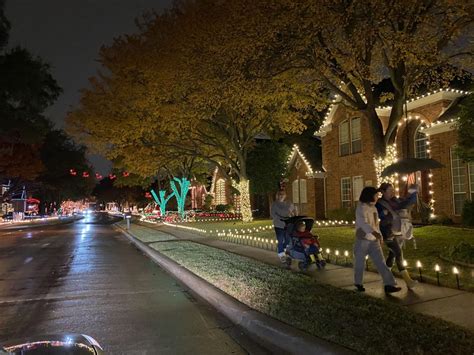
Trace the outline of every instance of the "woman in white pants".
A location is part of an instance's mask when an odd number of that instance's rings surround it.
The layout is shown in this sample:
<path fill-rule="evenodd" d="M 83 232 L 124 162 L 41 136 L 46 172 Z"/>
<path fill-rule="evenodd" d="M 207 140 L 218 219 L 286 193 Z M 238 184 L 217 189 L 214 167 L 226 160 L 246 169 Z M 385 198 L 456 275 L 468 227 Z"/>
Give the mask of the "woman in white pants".
<path fill-rule="evenodd" d="M 395 287 L 396 283 L 393 274 L 386 265 L 381 246 L 382 240 L 382 236 L 380 232 L 378 214 L 375 204 L 377 200 L 377 190 L 373 187 L 366 187 L 362 190 L 356 212 L 356 220 L 355 224 L 356 232 L 356 238 L 354 246 L 354 282 L 357 290 L 361 292 L 365 291 L 363 284 L 363 278 L 365 261 L 365 257 L 368 255 L 376 267 L 383 280 L 385 293 L 392 293 L 400 291 L 401 287 Z"/>

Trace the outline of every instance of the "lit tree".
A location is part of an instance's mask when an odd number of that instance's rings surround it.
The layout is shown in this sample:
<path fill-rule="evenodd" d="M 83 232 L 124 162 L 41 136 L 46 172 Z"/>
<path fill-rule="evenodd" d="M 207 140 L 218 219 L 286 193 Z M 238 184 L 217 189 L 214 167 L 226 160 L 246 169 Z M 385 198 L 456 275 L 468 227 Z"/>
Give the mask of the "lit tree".
<path fill-rule="evenodd" d="M 166 213 L 166 206 L 168 202 L 174 195 L 174 193 L 170 194 L 166 197 L 165 198 L 166 192 L 167 191 L 163 190 L 158 191 L 158 196 L 153 189 L 151 189 L 151 193 L 155 201 L 158 205 L 160 209 L 160 213 L 163 217 Z"/>
<path fill-rule="evenodd" d="M 340 103 L 364 114 L 369 120 L 377 156 L 385 156 L 386 147 L 394 143 L 399 121 L 403 115 L 404 105 L 408 97 L 428 88 L 438 88 L 445 85 L 463 70 L 473 71 L 473 3 L 465 0 L 356 0 L 352 1 L 334 0 L 309 1 L 305 0 L 293 1 L 285 0 L 253 2 L 249 0 L 227 5 L 230 9 L 226 16 L 227 26 L 240 29 L 245 35 L 224 43 L 216 41 L 216 53 L 225 47 L 235 55 L 234 61 L 247 68 L 250 76 L 286 79 L 291 83 L 297 80 L 304 84 L 312 84 L 318 87 L 317 93 L 326 94 L 326 90 L 339 97 Z M 386 126 L 384 128 L 375 108 L 385 102 L 391 103 L 392 109 Z M 388 83 L 386 90 L 380 90 L 383 80 Z"/>
<path fill-rule="evenodd" d="M 256 137 L 262 133 L 271 134 L 276 130 L 296 132 L 303 130 L 303 117 L 297 109 L 315 104 L 310 84 L 301 86 L 286 84 L 282 81 L 248 76 L 245 68 L 234 64 L 232 58 L 236 53 L 220 48 L 217 54 L 214 49 L 216 43 L 222 43 L 242 35 L 240 31 L 227 25 L 225 15 L 227 9 L 220 4 L 199 1 L 184 3 L 161 15 L 152 15 L 140 23 L 140 34 L 117 39 L 112 46 L 101 49 L 101 62 L 110 74 L 93 79 L 91 89 L 83 91 L 80 107 L 68 116 L 70 130 L 111 159 L 120 158 L 131 171 L 141 174 L 153 174 L 158 169 L 187 157 L 200 159 L 219 168 L 223 174 L 234 181 L 241 195 L 243 220 L 251 220 L 251 212 L 247 166 L 247 156 L 254 146 Z"/>
<path fill-rule="evenodd" d="M 190 185 L 190 181 L 186 178 L 181 178 L 173 177 L 173 178 L 170 182 L 171 189 L 173 192 L 173 194 L 177 201 L 178 212 L 183 219 L 184 217 L 184 211 L 187 193 L 188 193 Z M 179 190 L 178 188 L 179 185 Z"/>

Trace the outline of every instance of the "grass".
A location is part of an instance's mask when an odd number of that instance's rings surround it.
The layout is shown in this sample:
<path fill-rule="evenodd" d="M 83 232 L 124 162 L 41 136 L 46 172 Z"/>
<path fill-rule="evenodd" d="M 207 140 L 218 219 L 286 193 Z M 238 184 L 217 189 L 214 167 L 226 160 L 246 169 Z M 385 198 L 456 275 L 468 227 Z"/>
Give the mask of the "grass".
<path fill-rule="evenodd" d="M 452 272 L 453 265 L 457 267 L 460 272 L 459 276 L 462 290 L 474 291 L 474 272 L 469 268 L 456 265 L 441 259 L 439 255 L 449 256 L 449 248 L 453 245 L 457 245 L 462 240 L 474 246 L 474 229 L 470 229 L 454 227 L 432 225 L 413 229 L 417 244 L 417 250 L 413 246 L 413 242 L 409 241 L 404 249 L 404 256 L 408 263 L 408 269 L 414 277 L 418 278 L 419 274 L 415 262 L 419 260 L 422 264 L 422 273 L 424 281 L 436 283 L 435 263 L 441 267 L 440 280 L 441 286 L 457 288 L 456 280 Z M 323 250 L 330 248 L 332 254 L 337 248 L 342 256 L 345 250 L 349 251 L 349 263 L 351 258 L 354 239 L 354 227 L 313 227 L 313 233 L 319 235 Z M 235 229 L 239 230 L 243 229 L 247 230 L 244 234 L 249 234 L 269 240 L 276 239 L 272 228 L 258 232 L 248 232 L 249 229 L 272 225 L 270 220 L 256 220 L 250 223 L 244 223 L 240 221 L 204 222 L 189 223 L 185 224 L 210 231 Z M 344 257 L 339 257 L 339 263 L 344 263 Z M 384 254 L 388 255 L 388 249 L 384 248 Z M 369 268 L 373 270 L 369 262 Z M 218 233 L 211 233 L 212 236 Z M 335 261 L 333 256 L 331 261 Z"/>
<path fill-rule="evenodd" d="M 411 353 L 422 354 L 449 353 L 464 354 L 471 353 L 474 348 L 474 333 L 447 322 L 414 312 L 401 306 L 353 292 L 318 283 L 313 279 L 305 275 L 292 272 L 218 249 L 186 241 L 178 242 L 171 241 L 164 243 L 154 243 L 149 245 L 174 260 L 189 270 L 250 307 L 309 333 L 365 354 L 398 354 Z"/>
<path fill-rule="evenodd" d="M 136 238 L 145 243 L 158 242 L 174 240 L 177 238 L 169 234 L 163 233 L 159 231 L 151 229 L 147 227 L 141 226 L 137 224 L 130 224 L 130 231 Z M 123 221 L 118 223 L 122 228 L 126 229 L 126 222 Z"/>

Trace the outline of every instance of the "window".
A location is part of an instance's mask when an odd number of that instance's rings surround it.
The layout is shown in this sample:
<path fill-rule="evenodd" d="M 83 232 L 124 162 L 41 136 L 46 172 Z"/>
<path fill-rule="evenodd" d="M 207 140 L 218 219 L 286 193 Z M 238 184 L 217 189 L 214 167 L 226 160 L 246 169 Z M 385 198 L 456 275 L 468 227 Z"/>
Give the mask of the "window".
<path fill-rule="evenodd" d="M 215 200 L 216 205 L 223 205 L 227 204 L 226 196 L 225 181 L 224 179 L 219 179 L 218 181 L 217 179 L 215 190 L 216 191 Z"/>
<path fill-rule="evenodd" d="M 361 152 L 361 131 L 360 118 L 356 117 L 358 118 L 354 118 L 350 121 L 351 129 L 351 144 L 352 154 L 356 153 Z"/>
<path fill-rule="evenodd" d="M 428 150 L 427 145 L 428 147 L 428 140 L 427 136 L 419 129 L 423 126 L 421 124 L 417 129 L 415 135 L 415 158 L 429 158 Z"/>
<path fill-rule="evenodd" d="M 293 181 L 292 186 L 292 191 L 293 203 L 307 203 L 307 188 L 306 179 L 297 179 Z"/>
<path fill-rule="evenodd" d="M 462 209 L 467 195 L 465 190 L 466 184 L 466 170 L 461 161 L 459 157 L 455 151 L 455 147 L 451 147 L 451 170 L 452 174 L 453 196 L 453 205 L 454 215 L 461 215 Z"/>
<path fill-rule="evenodd" d="M 473 202 L 474 200 L 474 162 L 469 162 L 468 165 L 469 178 L 470 192 L 470 198 Z"/>
<path fill-rule="evenodd" d="M 342 122 L 339 127 L 339 137 L 340 151 L 340 155 L 342 156 L 350 154 L 349 133 L 349 121 L 347 120 L 343 122 Z"/>
<path fill-rule="evenodd" d="M 351 178 L 349 177 L 343 177 L 345 178 L 341 178 L 341 197 L 342 207 L 351 207 L 352 203 L 351 188 Z"/>
<path fill-rule="evenodd" d="M 363 176 L 354 176 L 352 179 L 353 200 L 354 201 L 358 201 L 360 197 L 361 192 L 364 186 Z"/>
<path fill-rule="evenodd" d="M 339 138 L 340 156 L 342 156 L 356 153 L 361 152 L 361 119 L 358 117 L 348 120 L 344 120 L 339 126 Z"/>

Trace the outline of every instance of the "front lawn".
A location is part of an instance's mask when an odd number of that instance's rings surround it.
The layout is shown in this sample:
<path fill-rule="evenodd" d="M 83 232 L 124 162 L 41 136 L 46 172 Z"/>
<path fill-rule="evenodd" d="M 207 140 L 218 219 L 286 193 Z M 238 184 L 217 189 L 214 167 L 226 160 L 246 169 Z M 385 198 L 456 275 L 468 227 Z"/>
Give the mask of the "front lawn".
<path fill-rule="evenodd" d="M 413 312 L 401 306 L 350 291 L 319 283 L 310 277 L 266 264 L 222 250 L 186 241 L 178 242 L 171 241 L 163 243 L 151 243 L 151 247 L 169 257 L 194 273 L 250 307 L 314 335 L 342 345 L 363 354 L 396 354 L 409 353 L 426 354 L 445 353 L 458 354 L 471 353 L 474 348 L 474 333 L 447 322 Z"/>
<path fill-rule="evenodd" d="M 435 263 L 440 266 L 440 282 L 442 286 L 457 287 L 456 279 L 452 272 L 453 265 L 457 267 L 460 272 L 460 281 L 462 289 L 474 291 L 474 279 L 472 269 L 450 263 L 440 258 L 439 255 L 448 256 L 450 247 L 464 241 L 474 246 L 474 229 L 432 225 L 413 229 L 417 245 L 416 251 L 411 240 L 404 249 L 404 255 L 408 264 L 408 268 L 414 278 L 420 276 L 415 262 L 421 261 L 423 280 L 436 283 Z M 275 239 L 274 232 L 271 226 L 271 220 L 256 220 L 250 223 L 244 223 L 240 221 L 205 222 L 185 223 L 184 225 L 202 229 L 208 231 L 207 235 L 222 238 L 229 241 L 251 245 L 267 249 L 274 249 L 276 244 L 262 243 L 263 239 L 267 242 Z M 349 252 L 348 264 L 351 263 L 354 238 L 354 227 L 313 227 L 313 233 L 320 236 L 321 245 L 324 251 L 328 248 L 331 250 L 330 255 L 332 262 L 335 262 L 335 250 L 339 250 L 338 264 L 345 264 L 344 250 Z M 222 237 L 222 232 L 226 232 L 226 236 Z M 260 238 L 260 241 L 248 238 Z M 230 230 L 233 236 L 228 236 Z M 386 247 L 383 251 L 388 254 Z M 373 269 L 370 263 L 369 267 Z"/>

